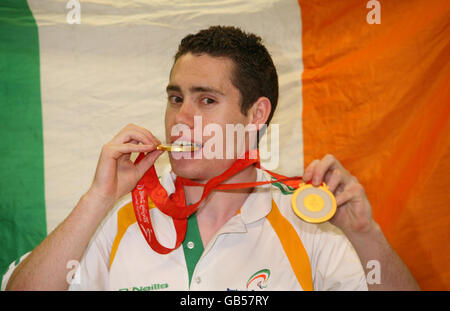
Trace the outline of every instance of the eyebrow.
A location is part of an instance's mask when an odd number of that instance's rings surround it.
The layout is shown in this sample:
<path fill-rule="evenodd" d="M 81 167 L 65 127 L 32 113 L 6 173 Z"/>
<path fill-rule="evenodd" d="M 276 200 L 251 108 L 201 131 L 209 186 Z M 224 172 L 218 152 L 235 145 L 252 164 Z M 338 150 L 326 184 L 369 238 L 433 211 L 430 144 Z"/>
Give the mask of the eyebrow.
<path fill-rule="evenodd" d="M 224 96 L 224 93 L 219 90 L 210 87 L 198 86 L 194 86 L 189 89 L 189 91 L 193 93 L 197 93 L 204 92 L 211 93 Z M 177 92 L 181 92 L 181 88 L 177 85 L 173 85 L 169 84 L 166 88 L 166 92 L 174 91 Z"/>

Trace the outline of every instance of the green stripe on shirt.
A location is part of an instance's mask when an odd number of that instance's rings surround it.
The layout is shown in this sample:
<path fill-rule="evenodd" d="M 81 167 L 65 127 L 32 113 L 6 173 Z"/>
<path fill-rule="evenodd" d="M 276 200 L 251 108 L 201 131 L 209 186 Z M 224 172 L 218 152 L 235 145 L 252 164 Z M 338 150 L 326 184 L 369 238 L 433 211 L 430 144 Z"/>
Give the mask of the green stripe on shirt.
<path fill-rule="evenodd" d="M 200 234 L 198 226 L 196 213 L 193 213 L 188 219 L 187 229 L 185 239 L 183 242 L 183 247 L 189 278 L 189 286 L 190 286 L 193 273 L 198 262 L 204 250 L 203 243 Z"/>

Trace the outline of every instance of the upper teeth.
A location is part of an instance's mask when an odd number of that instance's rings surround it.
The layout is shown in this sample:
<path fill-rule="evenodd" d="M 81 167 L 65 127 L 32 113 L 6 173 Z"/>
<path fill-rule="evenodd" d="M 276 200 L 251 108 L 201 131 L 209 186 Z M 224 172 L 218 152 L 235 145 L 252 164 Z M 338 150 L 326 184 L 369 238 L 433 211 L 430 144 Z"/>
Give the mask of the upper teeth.
<path fill-rule="evenodd" d="M 201 147 L 201 144 L 193 142 L 185 141 L 176 141 L 172 144 L 175 145 L 184 146 L 188 146 Z"/>

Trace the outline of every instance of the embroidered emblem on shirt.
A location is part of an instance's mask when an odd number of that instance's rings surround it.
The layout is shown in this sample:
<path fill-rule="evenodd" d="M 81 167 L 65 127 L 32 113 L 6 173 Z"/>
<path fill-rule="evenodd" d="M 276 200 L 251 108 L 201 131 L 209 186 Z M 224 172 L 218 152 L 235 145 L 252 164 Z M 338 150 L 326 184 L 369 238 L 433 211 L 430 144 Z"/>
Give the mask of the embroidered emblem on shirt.
<path fill-rule="evenodd" d="M 262 269 L 253 274 L 249 279 L 246 286 L 248 290 L 263 289 L 267 287 L 267 282 L 270 276 L 270 270 L 268 269 Z"/>

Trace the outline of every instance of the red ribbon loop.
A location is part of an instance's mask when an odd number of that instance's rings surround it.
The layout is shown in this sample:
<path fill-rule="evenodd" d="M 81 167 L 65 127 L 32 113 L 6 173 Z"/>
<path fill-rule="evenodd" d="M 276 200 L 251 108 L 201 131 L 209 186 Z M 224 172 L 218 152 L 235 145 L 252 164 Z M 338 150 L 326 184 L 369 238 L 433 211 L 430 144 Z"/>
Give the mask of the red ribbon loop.
<path fill-rule="evenodd" d="M 175 179 L 175 192 L 169 196 L 164 188 L 160 183 L 156 173 L 154 165 L 145 173 L 132 192 L 132 201 L 137 221 L 144 237 L 152 249 L 161 254 L 166 254 L 178 248 L 184 240 L 187 227 L 187 218 L 195 212 L 202 201 L 214 190 L 223 190 L 249 188 L 266 184 L 278 182 L 282 182 L 292 187 L 297 188 L 302 178 L 300 176 L 292 177 L 287 177 L 265 170 L 276 179 L 271 181 L 227 184 L 221 184 L 225 181 L 248 166 L 253 165 L 260 168 L 258 149 L 247 151 L 243 159 L 238 159 L 223 173 L 211 179 L 205 185 L 179 176 Z M 148 203 L 148 195 L 159 210 L 173 219 L 177 237 L 174 248 L 167 248 L 160 244 L 157 240 L 151 220 Z M 201 186 L 205 188 L 199 201 L 191 205 L 186 205 L 184 190 L 182 185 L 191 186 Z M 135 161 L 135 164 L 139 163 L 145 156 L 142 152 Z"/>

